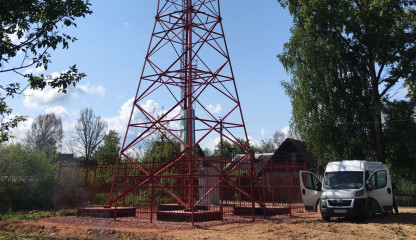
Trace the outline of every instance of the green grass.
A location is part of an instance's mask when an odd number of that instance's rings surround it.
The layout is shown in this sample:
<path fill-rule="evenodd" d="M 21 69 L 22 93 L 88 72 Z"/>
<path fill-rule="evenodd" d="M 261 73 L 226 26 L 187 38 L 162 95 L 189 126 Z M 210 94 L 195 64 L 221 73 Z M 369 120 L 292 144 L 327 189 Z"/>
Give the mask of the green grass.
<path fill-rule="evenodd" d="M 2 231 L 0 231 L 0 240 L 7 240 L 14 239 L 12 240 L 16 239 L 17 240 L 18 238 L 10 233 Z"/>
<path fill-rule="evenodd" d="M 21 236 L 17 236 L 12 233 L 7 232 L 3 231 L 0 231 L 0 240 L 44 240 L 44 238 L 39 237 Z"/>
<path fill-rule="evenodd" d="M 11 233 L 3 231 L 0 231 L 0 240 L 44 240 L 44 238 L 39 237 L 21 236 L 17 236 Z"/>
<path fill-rule="evenodd" d="M 47 211 L 20 211 L 16 212 L 12 212 L 6 213 L 0 215 L 0 221 L 4 222 L 9 221 L 30 220 L 34 220 L 42 218 L 45 218 L 53 216 L 53 212 Z M 0 230 L 0 240 L 44 240 L 45 238 L 33 236 L 28 236 L 24 235 L 20 236 L 10 232 Z M 66 210 L 61 210 L 56 213 L 57 216 L 67 216 L 76 215 L 76 210 L 68 210 L 64 209 Z"/>
<path fill-rule="evenodd" d="M 49 211 L 38 211 L 34 210 L 32 211 L 23 211 L 11 212 L 0 214 L 0 221 L 6 222 L 7 221 L 31 220 L 35 220 L 37 219 L 51 217 L 53 216 L 53 212 Z M 77 210 L 65 209 L 64 209 L 57 212 L 56 211 L 56 216 L 76 216 L 77 214 Z M 1 237 L 0 240 L 2 240 Z"/>
<path fill-rule="evenodd" d="M 77 216 L 77 211 L 79 210 L 75 209 L 64 209 L 60 210 L 56 212 L 56 216 Z"/>
<path fill-rule="evenodd" d="M 0 217 L 1 221 L 11 221 L 28 220 L 32 220 L 49 217 L 53 216 L 53 213 L 48 211 L 29 211 L 31 212 L 23 211 L 19 211 L 17 212 L 12 212 L 1 214 Z"/>

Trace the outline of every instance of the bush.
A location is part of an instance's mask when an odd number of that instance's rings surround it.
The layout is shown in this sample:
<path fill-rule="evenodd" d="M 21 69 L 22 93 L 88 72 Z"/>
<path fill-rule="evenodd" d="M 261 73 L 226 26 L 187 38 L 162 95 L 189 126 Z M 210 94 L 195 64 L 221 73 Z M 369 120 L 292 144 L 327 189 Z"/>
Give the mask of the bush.
<path fill-rule="evenodd" d="M 45 154 L 38 150 L 30 148 L 21 144 L 13 144 L 9 145 L 0 145 L 0 212 L 40 209 L 52 209 L 54 201 L 54 192 L 56 181 L 56 167 L 50 162 Z"/>

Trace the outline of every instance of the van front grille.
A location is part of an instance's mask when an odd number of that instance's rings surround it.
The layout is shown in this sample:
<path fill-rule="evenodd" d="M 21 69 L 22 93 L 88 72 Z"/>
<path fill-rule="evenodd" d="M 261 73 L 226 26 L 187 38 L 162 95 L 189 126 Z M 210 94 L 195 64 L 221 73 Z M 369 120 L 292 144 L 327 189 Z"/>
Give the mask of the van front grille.
<path fill-rule="evenodd" d="M 351 206 L 351 204 L 352 200 L 346 200 L 339 199 L 335 200 L 328 200 L 329 207 L 330 206 L 342 206 L 344 207 Z"/>

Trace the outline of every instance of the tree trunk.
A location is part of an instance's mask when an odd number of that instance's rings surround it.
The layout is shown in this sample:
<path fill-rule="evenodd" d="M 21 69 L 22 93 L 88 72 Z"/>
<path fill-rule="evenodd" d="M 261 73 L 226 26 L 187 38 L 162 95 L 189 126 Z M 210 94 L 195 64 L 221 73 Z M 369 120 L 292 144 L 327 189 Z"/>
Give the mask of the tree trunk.
<path fill-rule="evenodd" d="M 375 137 L 377 149 L 377 158 L 379 162 L 386 163 L 386 151 L 384 135 L 382 127 L 381 117 L 381 113 L 380 112 L 377 108 L 377 106 L 374 106 L 373 109 L 374 128 L 375 132 Z"/>
<path fill-rule="evenodd" d="M 379 85 L 378 83 L 378 79 L 375 74 L 374 69 L 371 69 L 372 74 L 371 78 L 372 84 L 372 107 L 373 125 L 374 129 L 377 154 L 377 159 L 379 162 L 386 163 L 386 152 L 385 141 L 381 117 L 381 97 L 378 89 Z"/>

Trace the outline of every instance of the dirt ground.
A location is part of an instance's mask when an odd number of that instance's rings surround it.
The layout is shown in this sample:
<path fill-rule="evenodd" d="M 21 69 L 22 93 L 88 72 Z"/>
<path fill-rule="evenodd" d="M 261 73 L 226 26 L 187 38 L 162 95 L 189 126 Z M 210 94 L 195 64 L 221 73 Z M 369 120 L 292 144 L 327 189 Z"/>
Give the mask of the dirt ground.
<path fill-rule="evenodd" d="M 140 222 L 137 218 L 121 218 L 117 220 L 69 216 L 70 217 L 54 217 L 37 220 L 8 222 L 0 222 L 0 239 L 75 239 L 244 239 L 354 239 L 416 239 L 416 208 L 399 208 L 400 215 L 377 215 L 371 221 L 364 223 L 358 223 L 352 220 L 344 219 L 334 219 L 330 222 L 322 221 L 318 213 L 297 213 L 291 216 L 283 216 L 266 219 L 258 218 L 254 223 L 244 222 L 221 222 L 197 223 L 194 227 L 188 223 L 178 223 L 158 222 L 153 224 Z"/>

